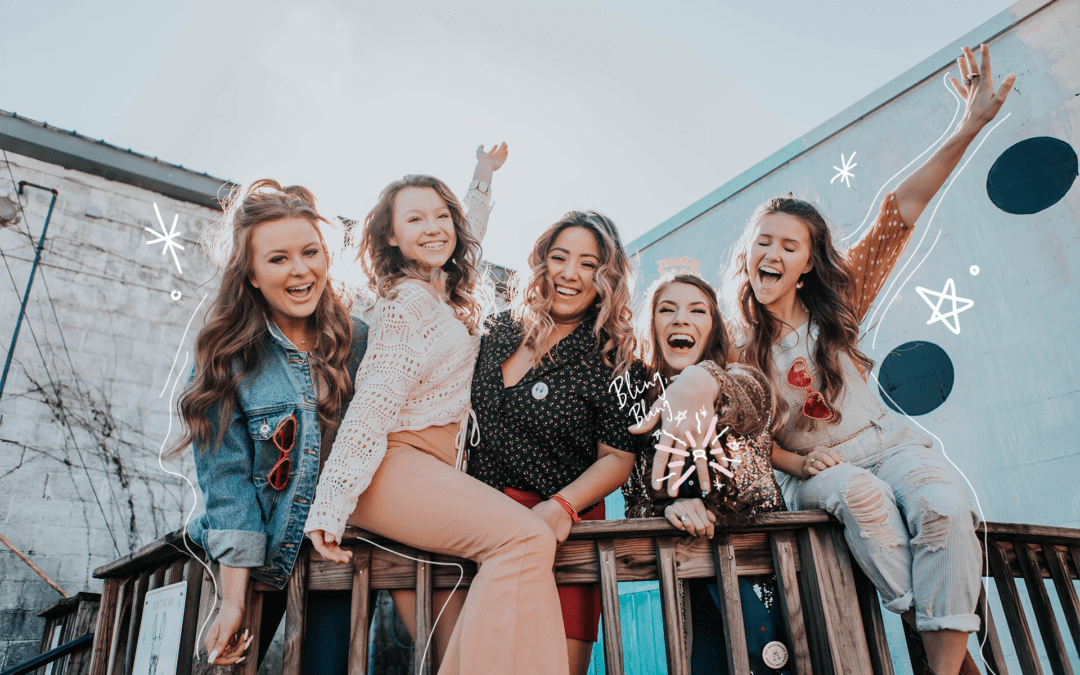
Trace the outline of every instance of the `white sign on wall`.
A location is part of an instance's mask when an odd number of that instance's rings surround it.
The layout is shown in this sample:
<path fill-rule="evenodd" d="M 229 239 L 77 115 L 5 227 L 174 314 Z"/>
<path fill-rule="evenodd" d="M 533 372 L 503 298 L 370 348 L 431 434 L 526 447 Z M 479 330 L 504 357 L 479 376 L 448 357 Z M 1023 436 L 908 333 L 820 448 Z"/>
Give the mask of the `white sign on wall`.
<path fill-rule="evenodd" d="M 184 581 L 148 592 L 145 597 L 138 642 L 131 675 L 175 675 L 186 603 L 187 582 Z"/>

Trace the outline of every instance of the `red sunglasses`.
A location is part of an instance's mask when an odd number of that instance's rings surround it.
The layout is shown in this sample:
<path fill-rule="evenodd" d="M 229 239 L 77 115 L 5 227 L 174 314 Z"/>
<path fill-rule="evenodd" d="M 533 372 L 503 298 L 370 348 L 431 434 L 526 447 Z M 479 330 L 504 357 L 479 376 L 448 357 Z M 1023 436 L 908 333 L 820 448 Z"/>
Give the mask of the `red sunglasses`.
<path fill-rule="evenodd" d="M 821 393 L 812 389 L 813 379 L 809 371 L 806 360 L 799 356 L 793 363 L 787 375 L 787 382 L 794 387 L 805 390 L 807 394 L 802 407 L 802 413 L 811 418 L 826 421 L 831 421 L 835 415 L 834 411 L 829 407 Z"/>
<path fill-rule="evenodd" d="M 290 453 L 295 441 L 295 430 L 296 422 L 294 414 L 281 423 L 271 437 L 275 446 L 279 451 L 279 457 L 267 477 L 269 484 L 275 489 L 281 491 L 286 487 L 290 475 L 291 463 Z"/>

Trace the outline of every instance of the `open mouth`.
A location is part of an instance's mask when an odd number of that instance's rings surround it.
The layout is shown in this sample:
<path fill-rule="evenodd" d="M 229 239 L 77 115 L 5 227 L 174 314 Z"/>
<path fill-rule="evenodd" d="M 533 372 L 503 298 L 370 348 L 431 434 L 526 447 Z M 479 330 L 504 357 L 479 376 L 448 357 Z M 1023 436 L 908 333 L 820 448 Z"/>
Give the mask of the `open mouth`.
<path fill-rule="evenodd" d="M 302 299 L 308 295 L 309 295 L 314 283 L 310 283 L 302 286 L 287 288 L 286 291 L 289 295 L 295 298 Z"/>
<path fill-rule="evenodd" d="M 683 352 L 691 350 L 696 345 L 696 341 L 691 335 L 683 333 L 674 333 L 667 338 L 667 345 L 675 352 Z"/>
<path fill-rule="evenodd" d="M 434 251 L 441 250 L 447 242 L 441 241 L 437 242 L 429 242 L 421 245 L 421 248 Z"/>
<path fill-rule="evenodd" d="M 568 297 L 578 296 L 581 292 L 580 290 L 571 289 L 563 286 L 556 286 L 556 292 L 561 295 Z"/>
<path fill-rule="evenodd" d="M 772 286 L 778 283 L 782 276 L 781 272 L 774 267 L 766 265 L 761 265 L 758 270 L 759 274 L 759 278 L 763 286 Z"/>

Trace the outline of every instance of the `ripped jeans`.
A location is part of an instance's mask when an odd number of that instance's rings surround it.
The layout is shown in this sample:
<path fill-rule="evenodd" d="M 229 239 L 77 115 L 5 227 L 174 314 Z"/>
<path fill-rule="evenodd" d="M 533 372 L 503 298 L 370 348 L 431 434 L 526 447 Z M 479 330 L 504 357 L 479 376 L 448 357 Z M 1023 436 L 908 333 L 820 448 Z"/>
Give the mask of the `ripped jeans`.
<path fill-rule="evenodd" d="M 779 471 L 776 475 L 787 503 L 792 510 L 823 509 L 838 518 L 845 526 L 845 538 L 852 555 L 882 596 L 886 608 L 899 614 L 914 606 L 918 631 L 950 630 L 976 632 L 981 621 L 974 612 L 980 591 L 982 556 L 974 525 L 978 522 L 969 499 L 964 480 L 943 455 L 899 421 L 886 417 L 872 428 L 836 447 L 848 460 L 804 481 Z"/>

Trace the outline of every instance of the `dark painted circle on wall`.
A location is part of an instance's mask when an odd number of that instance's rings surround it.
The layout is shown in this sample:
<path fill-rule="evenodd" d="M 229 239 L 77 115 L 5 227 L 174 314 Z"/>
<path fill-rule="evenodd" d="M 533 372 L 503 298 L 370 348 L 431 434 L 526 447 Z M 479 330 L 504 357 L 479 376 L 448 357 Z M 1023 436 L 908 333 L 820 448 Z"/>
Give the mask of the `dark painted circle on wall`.
<path fill-rule="evenodd" d="M 879 396 L 894 411 L 914 416 L 926 414 L 936 409 L 948 398 L 954 383 L 954 369 L 950 358 L 942 348 L 931 342 L 912 341 L 893 349 L 884 359 L 879 370 Z"/>
<path fill-rule="evenodd" d="M 990 200 L 1003 211 L 1014 214 L 1032 214 L 1043 210 L 1058 202 L 1069 190 L 1078 174 L 1078 156 L 1070 144 L 1059 139 L 1044 136 L 1026 139 L 1015 144 L 1002 153 L 994 163 L 988 174 L 986 188 Z"/>

